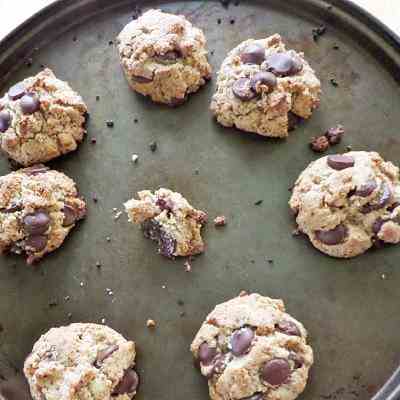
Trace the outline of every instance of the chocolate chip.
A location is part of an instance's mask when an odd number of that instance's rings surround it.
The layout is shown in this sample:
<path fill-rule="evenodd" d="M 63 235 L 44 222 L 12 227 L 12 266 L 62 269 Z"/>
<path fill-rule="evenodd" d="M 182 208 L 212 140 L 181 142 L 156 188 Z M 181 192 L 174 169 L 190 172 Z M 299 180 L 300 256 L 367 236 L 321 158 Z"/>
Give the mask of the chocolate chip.
<path fill-rule="evenodd" d="M 259 65 L 262 64 L 265 59 L 265 49 L 263 45 L 255 43 L 251 43 L 253 44 L 248 45 L 241 54 L 240 57 L 241 61 L 246 64 L 255 64 Z"/>
<path fill-rule="evenodd" d="M 65 204 L 62 210 L 62 211 L 64 215 L 63 221 L 63 225 L 64 227 L 72 225 L 75 221 L 77 216 L 76 213 L 75 208 L 67 204 Z"/>
<path fill-rule="evenodd" d="M 209 346 L 207 342 L 204 342 L 200 345 L 198 353 L 198 357 L 200 361 L 203 365 L 210 365 L 213 360 L 217 354 L 216 347 L 213 347 Z"/>
<path fill-rule="evenodd" d="M 232 353 L 236 356 L 241 356 L 248 352 L 255 335 L 252 329 L 248 327 L 244 327 L 239 330 L 235 331 L 232 335 L 230 341 L 230 345 Z"/>
<path fill-rule="evenodd" d="M 109 346 L 104 349 L 98 351 L 95 363 L 96 366 L 100 366 L 103 362 L 103 361 L 109 357 L 116 351 L 120 348 L 119 347 L 118 345 L 113 345 Z"/>
<path fill-rule="evenodd" d="M 132 78 L 135 82 L 140 83 L 149 83 L 153 81 L 153 77 L 148 77 L 137 75 L 132 75 Z"/>
<path fill-rule="evenodd" d="M 132 369 L 129 369 L 125 371 L 124 375 L 121 380 L 114 389 L 113 393 L 111 394 L 116 395 L 121 395 L 125 394 L 134 393 L 136 390 L 138 386 L 139 382 L 139 378 L 137 373 Z"/>
<path fill-rule="evenodd" d="M 275 358 L 265 363 L 262 368 L 261 373 L 263 380 L 271 385 L 276 386 L 283 384 L 289 377 L 291 373 L 290 365 L 287 360 L 279 358 Z"/>
<path fill-rule="evenodd" d="M 248 78 L 238 78 L 234 83 L 232 87 L 233 94 L 238 98 L 243 101 L 249 101 L 258 96 L 257 95 L 252 89 L 251 86 L 251 80 Z"/>
<path fill-rule="evenodd" d="M 347 230 L 346 226 L 340 224 L 333 229 L 328 231 L 324 231 L 320 230 L 315 232 L 315 235 L 318 240 L 323 243 L 327 245 L 336 245 L 343 242 L 347 235 Z"/>
<path fill-rule="evenodd" d="M 300 330 L 297 325 L 293 322 L 288 320 L 282 320 L 275 325 L 276 329 L 283 333 L 287 335 L 294 336 L 301 336 Z"/>
<path fill-rule="evenodd" d="M 32 93 L 27 93 L 22 97 L 20 101 L 20 105 L 22 113 L 27 115 L 32 114 L 39 110 L 40 108 L 40 102 L 36 94 Z"/>
<path fill-rule="evenodd" d="M 276 79 L 275 75 L 269 72 L 262 71 L 257 73 L 251 78 L 250 84 L 251 88 L 254 92 L 259 93 L 261 92 L 261 87 L 267 87 L 267 91 L 268 93 L 272 91 L 276 87 L 277 83 L 277 79 Z"/>
<path fill-rule="evenodd" d="M 338 126 L 329 128 L 325 135 L 329 142 L 329 144 L 334 145 L 339 144 L 345 131 L 342 125 L 336 125 Z"/>
<path fill-rule="evenodd" d="M 348 168 L 353 167 L 355 162 L 353 157 L 351 156 L 345 155 L 341 155 L 337 154 L 339 155 L 331 155 L 327 157 L 327 164 L 333 169 L 338 170 L 342 170 Z"/>
<path fill-rule="evenodd" d="M 381 185 L 380 191 L 380 195 L 377 203 L 369 203 L 364 205 L 361 209 L 361 213 L 366 214 L 372 211 L 381 209 L 383 208 L 391 201 L 392 197 L 392 192 L 388 184 L 387 184 L 383 182 Z"/>
<path fill-rule="evenodd" d="M 244 400 L 262 400 L 263 398 L 263 393 L 256 393 L 248 397 L 241 399 Z"/>
<path fill-rule="evenodd" d="M 329 147 L 330 145 L 328 139 L 325 137 L 327 136 L 321 136 L 317 137 L 313 137 L 310 143 L 310 148 L 315 152 L 321 153 L 326 151 Z"/>
<path fill-rule="evenodd" d="M 42 234 L 46 232 L 50 224 L 50 217 L 45 211 L 39 210 L 34 213 L 26 215 L 23 219 L 24 228 L 27 233 L 31 235 L 38 235 Z"/>
<path fill-rule="evenodd" d="M 292 56 L 287 52 L 282 52 L 278 53 L 274 53 L 266 57 L 267 70 L 271 72 L 277 76 L 282 77 L 294 75 L 301 71 L 303 66 L 301 62 L 296 58 Z"/>
<path fill-rule="evenodd" d="M 21 83 L 17 83 L 8 90 L 8 95 L 10 99 L 15 101 L 16 100 L 21 98 L 26 92 L 25 86 Z"/>
<path fill-rule="evenodd" d="M 354 193 L 354 195 L 362 197 L 367 197 L 377 188 L 377 184 L 375 180 L 370 180 L 358 187 L 357 188 Z"/>
<path fill-rule="evenodd" d="M 145 237 L 158 242 L 160 255 L 161 254 L 165 256 L 171 258 L 173 257 L 176 249 L 176 240 L 167 233 L 157 221 L 153 219 L 149 219 L 142 224 L 142 229 Z"/>
<path fill-rule="evenodd" d="M 175 50 L 167 51 L 167 52 L 163 54 L 158 54 L 153 58 L 158 62 L 163 64 L 167 64 L 176 62 L 177 59 L 182 57 L 182 55 L 179 51 Z"/>
<path fill-rule="evenodd" d="M 42 164 L 36 164 L 36 165 L 26 168 L 23 170 L 25 174 L 32 176 L 47 172 L 49 169 L 49 168 Z"/>
<path fill-rule="evenodd" d="M 11 121 L 11 115 L 8 111 L 4 110 L 3 109 L 0 113 L 0 132 L 5 132 L 9 128 Z"/>
<path fill-rule="evenodd" d="M 38 252 L 43 250 L 46 246 L 47 242 L 47 236 L 43 235 L 31 235 L 33 236 L 28 236 L 25 240 L 25 248 L 28 250 L 33 250 L 34 252 Z"/>

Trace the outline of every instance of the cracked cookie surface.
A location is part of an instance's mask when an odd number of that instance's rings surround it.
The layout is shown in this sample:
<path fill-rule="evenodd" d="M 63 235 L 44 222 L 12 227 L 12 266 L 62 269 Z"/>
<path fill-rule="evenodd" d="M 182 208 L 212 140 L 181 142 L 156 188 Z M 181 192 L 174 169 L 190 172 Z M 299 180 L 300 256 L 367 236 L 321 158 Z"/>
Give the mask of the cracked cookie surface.
<path fill-rule="evenodd" d="M 139 381 L 138 376 L 134 369 L 136 352 L 134 341 L 128 341 L 121 335 L 107 326 L 89 323 L 75 323 L 70 325 L 51 329 L 39 338 L 35 344 L 31 353 L 27 358 L 24 365 L 24 372 L 30 386 L 32 396 L 34 400 L 104 400 L 108 399 L 123 400 L 131 400 L 136 393 Z"/>
<path fill-rule="evenodd" d="M 87 108 L 80 95 L 73 91 L 67 82 L 57 79 L 51 69 L 45 69 L 33 77 L 28 78 L 11 87 L 5 95 L 0 100 L 0 129 L 1 147 L 11 159 L 24 166 L 28 166 L 37 163 L 45 162 L 77 149 L 78 145 L 82 140 L 86 131 L 84 127 L 87 115 Z"/>
<path fill-rule="evenodd" d="M 313 162 L 301 173 L 294 186 L 292 195 L 289 203 L 291 208 L 296 215 L 296 220 L 301 232 L 305 233 L 316 248 L 330 256 L 347 258 L 356 256 L 363 253 L 375 244 L 390 243 L 394 244 L 400 242 L 400 193 L 399 170 L 393 163 L 384 161 L 377 152 L 357 151 L 323 157 Z"/>
<path fill-rule="evenodd" d="M 270 137 L 288 137 L 288 131 L 295 127 L 290 123 L 296 116 L 305 119 L 311 117 L 313 110 L 319 106 L 320 101 L 321 85 L 313 70 L 305 59 L 303 53 L 298 53 L 293 50 L 287 50 L 280 35 L 276 34 L 265 39 L 256 40 L 252 39 L 246 40 L 230 51 L 227 57 L 223 62 L 218 75 L 216 92 L 213 96 L 210 108 L 219 123 L 227 127 L 235 127 L 241 130 L 251 132 Z"/>
<path fill-rule="evenodd" d="M 210 397 L 214 400 L 293 400 L 304 390 L 310 368 L 313 363 L 313 351 L 306 341 L 307 333 L 302 324 L 286 313 L 283 302 L 256 294 L 245 294 L 216 306 L 206 319 L 191 344 L 191 350 L 200 367 L 201 372 L 208 380 Z"/>
<path fill-rule="evenodd" d="M 207 214 L 192 207 L 184 197 L 180 193 L 174 192 L 168 189 L 161 188 L 153 193 L 147 190 L 138 192 L 139 199 L 131 199 L 124 204 L 127 213 L 131 222 L 141 225 L 143 232 L 146 237 L 158 242 L 160 254 L 167 257 L 172 258 L 176 256 L 187 256 L 199 254 L 204 251 L 204 244 L 201 235 L 201 229 L 207 220 Z"/>
<path fill-rule="evenodd" d="M 39 164 L 0 177 L 0 251 L 21 254 L 25 253 L 27 257 L 27 263 L 31 264 L 61 246 L 68 234 L 80 219 L 84 218 L 86 211 L 86 205 L 83 199 L 79 198 L 74 181 L 62 173 L 52 170 Z"/>
<path fill-rule="evenodd" d="M 121 64 L 128 82 L 132 89 L 146 96 L 150 96 L 153 101 L 175 106 L 184 102 L 189 94 L 195 92 L 211 78 L 211 68 L 207 59 L 206 40 L 202 31 L 191 24 L 184 16 L 165 13 L 159 10 L 149 10 L 137 19 L 129 23 L 118 36 L 118 47 Z"/>

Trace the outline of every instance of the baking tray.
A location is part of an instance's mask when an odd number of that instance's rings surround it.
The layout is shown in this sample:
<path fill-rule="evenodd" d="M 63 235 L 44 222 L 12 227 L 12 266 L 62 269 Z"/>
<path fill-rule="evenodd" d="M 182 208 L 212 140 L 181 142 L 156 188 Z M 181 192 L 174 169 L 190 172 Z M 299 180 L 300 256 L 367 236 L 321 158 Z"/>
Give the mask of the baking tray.
<path fill-rule="evenodd" d="M 355 150 L 373 149 L 399 165 L 400 90 L 399 85 L 400 55 L 398 38 L 372 17 L 346 1 L 291 0 L 233 1 L 227 9 L 217 1 L 146 1 L 66 0 L 56 2 L 28 20 L 0 43 L 0 86 L 3 92 L 15 82 L 48 66 L 83 95 L 90 110 L 88 137 L 79 150 L 49 164 L 75 179 L 88 202 L 88 219 L 71 233 L 61 249 L 46 257 L 38 266 L 27 267 L 21 257 L 0 257 L 0 379 L 12 377 L 21 367 L 35 340 L 51 327 L 79 321 L 105 322 L 138 344 L 138 370 L 142 380 L 137 399 L 204 400 L 208 398 L 206 383 L 192 365 L 189 345 L 206 314 L 217 304 L 235 296 L 243 289 L 286 300 L 287 310 L 308 327 L 316 357 L 311 378 L 302 399 L 369 399 L 388 378 L 399 362 L 400 246 L 373 251 L 351 260 L 332 259 L 318 252 L 305 239 L 292 237 L 293 221 L 288 209 L 289 188 L 308 163 L 318 157 L 308 149 L 309 138 L 340 122 L 347 131 L 343 144 L 332 148 L 333 152 L 345 151 L 347 144 Z M 321 79 L 324 92 L 320 109 L 285 140 L 271 140 L 218 126 L 207 109 L 215 86 L 215 78 L 181 107 L 173 109 L 157 105 L 130 91 L 120 68 L 114 39 L 139 8 L 159 7 L 170 12 L 183 14 L 206 32 L 214 72 L 218 69 L 228 50 L 249 37 L 261 38 L 277 32 L 283 36 L 288 46 L 303 51 Z M 143 237 L 139 229 L 128 223 L 125 213 L 115 221 L 113 208 L 118 208 L 138 190 L 161 186 L 182 192 L 195 207 L 209 211 L 210 218 L 224 213 L 229 221 L 227 227 L 216 230 L 211 222 L 203 231 L 207 246 L 205 254 L 195 259 L 191 273 L 184 272 L 183 260 L 169 261 L 156 253 L 154 244 Z M 313 39 L 312 29 L 323 23 L 328 29 L 316 43 Z M 4 156 L 0 162 L 0 174 L 7 174 L 11 169 Z M 157 327 L 153 332 L 145 327 L 148 317 L 157 321 Z M 153 154 L 147 145 L 154 140 L 159 144 Z M 137 166 L 130 161 L 133 152 L 140 156 Z M 107 128 L 105 121 L 111 119 L 115 122 L 114 128 Z M 335 78 L 340 86 L 331 86 L 330 78 Z M 97 194 L 98 203 L 92 201 L 92 192 Z"/>

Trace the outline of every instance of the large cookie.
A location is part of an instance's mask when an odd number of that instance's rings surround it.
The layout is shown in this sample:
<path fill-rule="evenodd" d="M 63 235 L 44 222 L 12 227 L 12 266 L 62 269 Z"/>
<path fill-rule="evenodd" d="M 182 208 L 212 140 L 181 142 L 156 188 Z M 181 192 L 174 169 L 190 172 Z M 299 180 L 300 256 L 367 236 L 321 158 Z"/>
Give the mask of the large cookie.
<path fill-rule="evenodd" d="M 265 39 L 256 40 L 252 39 L 246 40 L 230 51 L 227 57 L 223 62 L 218 75 L 216 92 L 212 98 L 211 109 L 219 123 L 227 127 L 235 127 L 242 130 L 272 137 L 286 137 L 290 129 L 294 127 L 292 123 L 296 116 L 306 119 L 310 117 L 313 111 L 320 104 L 320 82 L 302 53 L 298 53 L 293 50 L 287 50 L 280 36 L 276 34 Z"/>
<path fill-rule="evenodd" d="M 84 218 L 86 211 L 86 205 L 83 199 L 79 197 L 74 181 L 62 173 L 52 170 L 39 164 L 0 177 L 0 251 L 5 252 L 9 251 L 18 254 L 26 253 L 27 257 L 27 263 L 30 264 L 59 247 L 78 220 Z"/>
<path fill-rule="evenodd" d="M 207 214 L 192 207 L 184 197 L 180 193 L 174 192 L 168 189 L 161 188 L 153 193 L 147 190 L 138 192 L 139 199 L 131 199 L 124 204 L 127 213 L 131 222 L 141 225 L 145 236 L 158 242 L 159 248 L 159 252 L 163 255 L 170 258 L 177 256 L 189 256 L 198 254 L 204 251 L 204 244 L 201 235 L 201 229 L 207 219 Z"/>
<path fill-rule="evenodd" d="M 45 69 L 33 77 L 28 78 L 11 87 L 0 101 L 0 131 L 1 147 L 8 155 L 12 159 L 24 166 L 47 161 L 75 150 L 83 138 L 86 131 L 84 127 L 87 115 L 87 108 L 80 95 L 73 91 L 67 82 L 57 79 L 50 69 Z"/>
<path fill-rule="evenodd" d="M 307 333 L 302 324 L 286 313 L 283 302 L 256 294 L 245 294 L 217 306 L 207 317 L 191 344 L 191 350 L 200 367 L 202 373 L 208 380 L 210 397 L 214 400 L 294 400 L 304 389 L 307 381 L 309 370 L 313 362 L 313 351 L 306 341 Z"/>
<path fill-rule="evenodd" d="M 295 214 L 300 231 L 306 234 L 317 249 L 331 256 L 338 257 L 354 257 L 368 250 L 373 244 L 390 243 L 400 243 L 400 192 L 399 169 L 390 162 L 385 162 L 379 154 L 375 152 L 357 151 L 339 155 L 332 155 L 321 158 L 313 162 L 301 173 L 294 186 L 293 191 L 289 204 Z"/>
<path fill-rule="evenodd" d="M 183 16 L 165 13 L 159 10 L 149 10 L 137 19 L 129 23 L 118 36 L 118 49 L 122 66 L 129 84 L 132 89 L 146 96 L 150 96 L 153 101 L 175 106 L 183 103 L 189 94 L 195 92 L 211 78 L 211 68 L 207 59 L 206 40 L 202 31 L 194 26 Z"/>
<path fill-rule="evenodd" d="M 31 353 L 27 358 L 24 365 L 24 372 L 30 386 L 31 393 L 34 400 L 129 400 L 133 398 L 136 393 L 139 381 L 138 376 L 134 369 L 135 361 L 135 343 L 127 340 L 121 335 L 107 326 L 88 323 L 75 323 L 68 326 L 51 329 L 36 342 Z"/>

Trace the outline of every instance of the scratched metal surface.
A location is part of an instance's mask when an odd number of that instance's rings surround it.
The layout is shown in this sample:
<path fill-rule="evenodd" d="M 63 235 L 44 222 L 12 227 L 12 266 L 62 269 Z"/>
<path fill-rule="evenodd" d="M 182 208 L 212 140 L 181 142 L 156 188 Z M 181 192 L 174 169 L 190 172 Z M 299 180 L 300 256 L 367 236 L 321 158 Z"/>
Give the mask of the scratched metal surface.
<path fill-rule="evenodd" d="M 398 49 L 373 31 L 382 29 L 364 16 L 360 18 L 338 0 L 330 11 L 326 2 L 313 0 L 263 1 L 243 1 L 226 9 L 218 2 L 183 1 L 177 2 L 141 1 L 67 0 L 48 9 L 0 44 L 0 70 L 2 92 L 13 83 L 40 70 L 42 64 L 48 65 L 82 94 L 90 109 L 89 138 L 97 137 L 96 146 L 86 140 L 78 151 L 50 164 L 74 178 L 88 201 L 89 212 L 87 220 L 71 233 L 64 245 L 34 268 L 25 266 L 22 259 L 2 256 L 0 262 L 0 379 L 12 377 L 21 367 L 35 340 L 50 327 L 76 321 L 99 321 L 104 317 L 110 326 L 136 341 L 139 349 L 138 368 L 142 381 L 137 399 L 207 400 L 207 386 L 193 366 L 188 347 L 201 322 L 214 305 L 235 296 L 242 289 L 284 299 L 290 312 L 308 327 L 315 354 L 315 364 L 309 384 L 301 399 L 367 399 L 388 377 L 398 361 L 400 346 L 398 338 L 400 293 L 399 246 L 375 251 L 348 261 L 332 259 L 313 249 L 306 240 L 291 237 L 292 221 L 288 211 L 288 189 L 302 169 L 317 157 L 306 146 L 310 137 L 337 123 L 344 124 L 348 133 L 343 143 L 332 150 L 338 153 L 350 144 L 356 149 L 374 149 L 390 160 L 399 163 L 400 89 L 393 76 L 400 63 Z M 229 49 L 248 37 L 264 37 L 279 31 L 291 48 L 303 50 L 322 81 L 324 92 L 320 109 L 286 141 L 269 140 L 217 126 L 208 112 L 208 105 L 215 86 L 215 79 L 180 108 L 170 109 L 153 104 L 129 90 L 119 66 L 115 46 L 109 43 L 131 18 L 135 5 L 147 8 L 161 5 L 164 10 L 183 13 L 204 30 L 213 54 L 210 58 L 215 72 Z M 230 222 L 226 228 L 217 230 L 211 224 L 203 230 L 208 250 L 194 261 L 192 273 L 185 273 L 182 260 L 171 262 L 156 254 L 154 245 L 122 217 L 115 222 L 111 211 L 142 188 L 169 187 L 183 193 L 195 206 L 208 211 L 211 218 L 223 212 Z M 327 33 L 316 43 L 312 40 L 311 29 L 322 23 L 327 24 Z M 35 48 L 32 67 L 20 65 L 23 57 Z M 157 328 L 152 333 L 144 326 L 148 317 L 157 320 Z M 3 157 L 0 162 L 0 174 L 6 174 L 11 168 Z M 135 166 L 129 161 L 132 153 L 140 154 L 140 162 Z M 158 150 L 151 154 L 148 143 L 158 141 Z M 116 121 L 113 130 L 105 126 L 107 118 Z M 99 200 L 96 205 L 90 198 L 91 191 L 97 193 Z M 334 76 L 340 85 L 336 88 L 328 82 Z M 107 296 L 106 287 L 114 290 L 114 297 Z M 96 261 L 101 261 L 102 269 L 95 268 Z M 264 203 L 255 207 L 254 202 L 261 199 Z"/>

